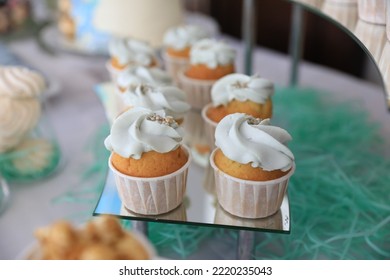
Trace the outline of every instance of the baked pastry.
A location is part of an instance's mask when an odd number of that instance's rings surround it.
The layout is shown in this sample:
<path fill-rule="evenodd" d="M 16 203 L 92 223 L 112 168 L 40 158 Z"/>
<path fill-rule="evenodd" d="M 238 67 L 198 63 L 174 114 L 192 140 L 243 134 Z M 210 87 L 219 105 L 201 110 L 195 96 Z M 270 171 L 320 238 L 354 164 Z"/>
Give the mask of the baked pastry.
<path fill-rule="evenodd" d="M 142 107 L 150 109 L 154 111 L 164 110 L 166 115 L 172 117 L 178 124 L 182 123 L 187 113 L 191 109 L 190 105 L 186 101 L 186 96 L 184 92 L 178 88 L 174 86 L 167 86 L 155 87 L 145 84 L 141 84 L 135 87 L 129 87 L 126 92 L 122 93 L 123 103 L 126 108 L 133 107 Z"/>
<path fill-rule="evenodd" d="M 165 32 L 164 37 L 164 43 L 165 49 L 163 52 L 163 57 L 165 64 L 167 70 L 175 80 L 175 81 L 179 86 L 178 72 L 184 70 L 188 67 L 190 58 L 190 52 L 191 48 L 194 44 L 200 40 L 209 37 L 208 33 L 201 27 L 196 25 L 181 25 L 169 29 Z"/>
<path fill-rule="evenodd" d="M 216 81 L 211 90 L 212 103 L 205 106 L 202 111 L 202 116 L 206 124 L 206 133 L 209 139 L 209 143 L 213 148 L 215 140 L 214 138 L 215 128 L 219 121 L 227 115 L 235 113 L 244 113 L 257 118 L 266 119 L 272 117 L 272 102 L 271 98 L 274 93 L 274 84 L 269 80 L 256 76 L 250 76 L 236 73 L 234 74 L 230 74 Z"/>
<path fill-rule="evenodd" d="M 110 41 L 109 46 L 109 52 L 111 59 L 107 62 L 106 66 L 111 76 L 113 82 L 115 83 L 118 74 L 125 69 L 129 67 L 141 66 L 148 67 L 154 67 L 158 66 L 158 61 L 156 53 L 154 49 L 147 43 L 143 41 L 138 40 L 134 38 L 115 38 Z"/>
<path fill-rule="evenodd" d="M 103 215 L 94 218 L 81 227 L 77 227 L 65 220 L 59 220 L 50 225 L 43 227 L 37 229 L 34 234 L 38 242 L 38 246 L 27 257 L 27 259 L 56 260 L 146 260 L 154 258 L 156 254 L 155 249 L 148 240 L 142 236 L 134 232 L 123 230 L 118 219 L 111 216 Z"/>
<path fill-rule="evenodd" d="M 112 152 L 109 161 L 109 165 L 114 174 L 120 198 L 125 206 L 130 210 L 138 214 L 156 215 L 165 213 L 177 207 L 182 201 L 185 192 L 188 167 L 191 159 L 187 149 L 182 144 L 183 133 L 181 129 L 172 117 L 164 117 L 163 112 L 155 113 L 151 110 L 139 107 L 135 107 L 124 112 L 116 118 L 111 128 L 111 132 L 105 141 L 106 148 Z"/>
<path fill-rule="evenodd" d="M 194 44 L 190 52 L 190 64 L 188 68 L 177 75 L 179 75 L 180 85 L 187 94 L 189 102 L 193 108 L 202 109 L 207 104 L 211 102 L 211 95 L 210 97 L 211 88 L 215 81 L 224 76 L 233 73 L 235 70 L 235 61 L 236 53 L 234 49 L 224 42 L 214 39 L 203 39 Z"/>
<path fill-rule="evenodd" d="M 217 147 L 210 156 L 210 163 L 215 171 L 216 190 L 219 203 L 227 212 L 237 216 L 249 218 L 260 218 L 269 216 L 275 213 L 280 207 L 286 191 L 289 179 L 295 170 L 294 156 L 285 144 L 292 139 L 290 134 L 281 128 L 270 125 L 269 119 L 261 120 L 242 113 L 237 113 L 226 116 L 218 123 L 215 134 Z"/>

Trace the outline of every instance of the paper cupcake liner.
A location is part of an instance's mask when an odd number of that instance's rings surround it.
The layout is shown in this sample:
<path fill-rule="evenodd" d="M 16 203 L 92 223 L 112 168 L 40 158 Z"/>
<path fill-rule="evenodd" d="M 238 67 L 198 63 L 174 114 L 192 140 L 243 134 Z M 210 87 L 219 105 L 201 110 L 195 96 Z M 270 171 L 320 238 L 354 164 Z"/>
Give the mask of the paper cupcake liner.
<path fill-rule="evenodd" d="M 386 24 L 386 0 L 358 0 L 358 12 L 359 18 L 365 21 L 376 24 L 382 24 L 382 25 Z"/>
<path fill-rule="evenodd" d="M 346 4 L 356 4 L 357 2 L 357 0 L 326 0 L 325 2 L 335 3 Z"/>
<path fill-rule="evenodd" d="M 194 79 L 187 77 L 184 73 L 184 71 L 179 71 L 178 76 L 180 81 L 181 89 L 186 93 L 188 102 L 192 107 L 192 108 L 201 110 L 204 106 L 211 102 L 211 89 L 216 80 L 204 80 Z"/>
<path fill-rule="evenodd" d="M 164 176 L 148 178 L 134 177 L 123 174 L 114 168 L 111 162 L 111 155 L 109 159 L 109 168 L 113 171 L 116 184 L 120 199 L 126 208 L 135 213 L 146 215 L 157 215 L 169 212 L 177 207 L 182 203 L 186 188 L 188 168 L 191 161 L 191 156 L 187 148 L 183 147 L 185 150 L 188 157 L 187 163 L 180 169 L 170 174 Z"/>
<path fill-rule="evenodd" d="M 186 70 L 189 64 L 189 59 L 183 58 L 176 58 L 171 56 L 164 52 L 163 51 L 162 57 L 164 62 L 165 68 L 165 69 L 170 75 L 174 81 L 175 85 L 180 88 L 182 89 L 178 73 Z"/>
<path fill-rule="evenodd" d="M 356 26 L 358 19 L 358 15 L 356 2 L 343 2 L 340 0 L 337 3 L 336 0 L 330 1 L 325 1 L 322 7 L 322 12 L 332 18 L 336 20 L 352 32 L 353 32 Z"/>
<path fill-rule="evenodd" d="M 279 210 L 274 214 L 268 217 L 255 219 L 251 219 L 243 218 L 232 215 L 224 210 L 220 205 L 217 205 L 215 214 L 214 223 L 224 225 L 233 225 L 239 227 L 257 228 L 261 228 L 279 230 L 283 230 L 282 212 Z"/>
<path fill-rule="evenodd" d="M 215 147 L 215 131 L 218 123 L 215 122 L 208 118 L 207 113 L 208 109 L 212 106 L 212 103 L 210 103 L 203 108 L 201 114 L 203 119 L 205 123 L 204 128 L 205 126 L 205 133 L 207 140 L 208 144 L 210 145 L 211 149 L 214 149 Z"/>
<path fill-rule="evenodd" d="M 219 170 L 214 161 L 214 156 L 217 149 L 215 149 L 210 156 L 210 164 L 214 170 L 217 198 L 220 205 L 228 212 L 236 216 L 246 218 L 262 218 L 271 216 L 279 210 L 286 192 L 289 180 L 295 170 L 295 163 L 287 174 L 277 179 L 268 181 L 252 181 L 235 178 Z"/>
<path fill-rule="evenodd" d="M 390 7 L 387 7 L 386 10 L 386 36 L 388 41 L 390 41 Z"/>
<path fill-rule="evenodd" d="M 183 221 L 183 222 L 187 221 L 187 217 L 186 208 L 183 202 L 178 207 L 166 213 L 158 215 L 155 215 L 154 218 L 160 220 L 164 220 Z M 144 215 L 135 213 L 126 208 L 123 204 L 120 210 L 120 215 L 122 216 L 126 216 L 143 218 L 150 217 Z"/>

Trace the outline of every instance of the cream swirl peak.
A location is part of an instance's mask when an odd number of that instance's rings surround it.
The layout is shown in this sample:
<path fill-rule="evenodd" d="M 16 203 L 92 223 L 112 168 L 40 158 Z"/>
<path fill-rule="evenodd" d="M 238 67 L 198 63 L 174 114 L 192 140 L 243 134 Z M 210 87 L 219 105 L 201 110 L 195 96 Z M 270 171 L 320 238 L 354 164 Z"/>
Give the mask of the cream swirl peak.
<path fill-rule="evenodd" d="M 190 64 L 202 64 L 206 65 L 210 68 L 213 69 L 221 65 L 225 65 L 234 64 L 236 53 L 234 49 L 230 46 L 224 42 L 214 39 L 202 39 L 193 45 L 190 52 Z"/>
<path fill-rule="evenodd" d="M 117 83 L 120 88 L 126 89 L 130 87 L 135 87 L 141 84 L 148 84 L 153 86 L 172 85 L 172 79 L 169 74 L 165 71 L 161 69 L 157 68 L 148 68 L 140 66 L 138 67 L 133 67 L 126 70 L 120 73 L 117 78 Z"/>
<path fill-rule="evenodd" d="M 190 47 L 195 43 L 200 40 L 209 37 L 208 33 L 201 27 L 196 25 L 181 25 L 176 27 L 170 28 L 164 35 L 163 41 L 166 46 L 178 50 L 182 50 L 186 48 Z"/>
<path fill-rule="evenodd" d="M 13 98 L 23 98 L 32 97 L 34 98 L 40 96 L 46 88 L 44 77 L 37 72 L 24 67 L 16 66 L 9 66 L 7 67 L 0 67 L 0 96 L 7 96 Z"/>
<path fill-rule="evenodd" d="M 147 43 L 133 38 L 115 38 L 110 42 L 109 47 L 109 52 L 111 57 L 115 57 L 121 65 L 129 65 L 150 66 L 156 58 L 155 50 Z"/>
<path fill-rule="evenodd" d="M 213 86 L 211 92 L 213 105 L 216 106 L 223 105 L 227 105 L 231 100 L 245 101 L 249 100 L 260 104 L 264 104 L 274 93 L 274 84 L 270 81 L 266 79 L 256 76 L 249 76 L 242 74 L 230 74 L 218 80 Z"/>
<path fill-rule="evenodd" d="M 176 120 L 183 119 L 186 113 L 190 110 L 191 106 L 186 102 L 186 96 L 184 92 L 178 88 L 174 86 L 167 86 L 155 87 L 145 84 L 141 84 L 135 87 L 131 87 L 126 91 L 122 94 L 125 105 L 137 107 L 144 107 L 150 109 L 154 111 L 160 110 L 164 110 L 167 116 L 172 116 Z"/>
<path fill-rule="evenodd" d="M 166 153 L 176 149 L 180 146 L 183 138 L 183 131 L 172 118 L 165 117 L 163 111 L 158 112 L 154 112 L 151 110 L 139 107 L 126 111 L 117 117 L 112 125 L 110 134 L 105 140 L 105 145 L 107 149 L 120 155 L 121 157 L 128 158 L 140 159 L 144 152 L 155 151 L 161 153 Z"/>
<path fill-rule="evenodd" d="M 217 126 L 215 134 L 216 140 L 216 146 L 220 148 L 226 157 L 234 161 L 244 164 L 250 163 L 253 167 L 258 167 L 267 171 L 278 170 L 287 171 L 292 167 L 294 160 L 294 156 L 291 151 L 287 148 L 286 143 L 292 139 L 291 135 L 285 130 L 275 126 L 271 126 L 269 119 L 262 120 L 254 118 L 242 113 L 236 113 L 227 116 L 221 120 Z"/>

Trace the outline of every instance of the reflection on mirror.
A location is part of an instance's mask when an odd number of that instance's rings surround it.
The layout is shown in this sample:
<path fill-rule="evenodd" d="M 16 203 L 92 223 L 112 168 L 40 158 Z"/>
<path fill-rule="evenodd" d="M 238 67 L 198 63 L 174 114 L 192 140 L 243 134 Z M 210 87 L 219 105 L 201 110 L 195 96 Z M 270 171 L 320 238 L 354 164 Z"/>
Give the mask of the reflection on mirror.
<path fill-rule="evenodd" d="M 388 63 L 386 52 L 388 52 L 385 47 L 390 37 L 390 24 L 385 25 L 390 16 L 390 9 L 386 9 L 386 0 L 373 1 L 369 0 L 325 0 L 321 1 L 311 0 L 292 0 L 289 2 L 300 4 L 308 10 L 331 19 L 341 26 L 357 40 L 372 59 L 378 68 L 381 74 L 385 89 L 387 106 L 390 110 L 390 77 L 386 66 Z M 388 11 L 386 16 L 385 10 Z"/>

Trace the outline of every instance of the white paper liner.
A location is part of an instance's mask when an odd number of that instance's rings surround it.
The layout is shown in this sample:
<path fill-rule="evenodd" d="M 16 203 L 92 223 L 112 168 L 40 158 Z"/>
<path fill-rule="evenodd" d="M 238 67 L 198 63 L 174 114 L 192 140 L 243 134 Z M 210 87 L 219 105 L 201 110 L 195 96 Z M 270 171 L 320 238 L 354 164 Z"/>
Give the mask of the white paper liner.
<path fill-rule="evenodd" d="M 268 181 L 252 181 L 235 178 L 219 170 L 214 161 L 215 152 L 219 149 L 215 149 L 210 156 L 210 163 L 214 171 L 217 197 L 219 204 L 228 212 L 236 216 L 246 218 L 262 218 L 271 216 L 279 210 L 286 192 L 289 180 L 295 170 L 295 163 L 287 174 L 280 178 Z"/>
<path fill-rule="evenodd" d="M 279 210 L 274 214 L 268 217 L 263 218 L 253 219 L 243 218 L 232 215 L 224 210 L 220 205 L 217 205 L 215 214 L 214 223 L 224 225 L 232 225 L 240 227 L 257 228 L 261 228 L 279 230 L 283 230 L 282 212 Z"/>
<path fill-rule="evenodd" d="M 348 4 L 356 4 L 357 2 L 357 0 L 325 0 L 325 4 L 327 2 L 333 3 Z"/>
<path fill-rule="evenodd" d="M 158 215 L 154 215 L 153 218 L 160 220 L 164 220 L 183 221 L 187 221 L 187 215 L 186 210 L 185 203 L 183 202 L 176 208 L 166 213 Z M 120 215 L 122 216 L 126 216 L 144 218 L 150 218 L 150 215 L 144 216 L 146 215 L 138 214 L 133 212 L 128 209 L 122 204 L 120 211 Z"/>
<path fill-rule="evenodd" d="M 352 32 L 354 32 L 358 19 L 358 14 L 356 0 L 353 2 L 342 2 L 342 0 L 336 1 L 336 0 L 330 1 L 325 1 L 321 9 L 323 13 L 334 19 L 344 26 Z"/>
<path fill-rule="evenodd" d="M 376 24 L 382 24 L 382 25 L 386 24 L 386 0 L 358 0 L 358 12 L 359 18 L 365 21 Z"/>
<path fill-rule="evenodd" d="M 215 122 L 208 118 L 207 113 L 208 109 L 214 104 L 210 103 L 209 104 L 205 106 L 202 110 L 201 114 L 203 119 L 205 123 L 204 128 L 205 126 L 205 133 L 207 140 L 208 144 L 210 145 L 211 149 L 214 149 L 215 147 L 215 131 L 218 123 Z"/>
<path fill-rule="evenodd" d="M 187 147 L 182 146 L 188 157 L 186 164 L 178 170 L 170 174 L 164 176 L 148 178 L 135 177 L 126 175 L 121 173 L 112 166 L 110 155 L 109 162 L 109 168 L 113 171 L 116 184 L 120 199 L 127 209 L 138 214 L 149 215 L 157 215 L 169 212 L 177 207 L 182 203 L 186 190 L 188 168 L 191 161 L 191 156 Z"/>
<path fill-rule="evenodd" d="M 194 79 L 187 77 L 184 73 L 184 71 L 179 71 L 178 76 L 180 83 L 181 89 L 186 93 L 188 102 L 193 108 L 201 110 L 204 106 L 211 102 L 211 89 L 216 80 L 204 80 Z"/>
<path fill-rule="evenodd" d="M 162 53 L 163 62 L 164 60 L 165 69 L 169 74 L 172 78 L 176 86 L 182 89 L 178 73 L 186 70 L 189 64 L 189 59 L 183 58 L 179 58 L 173 57 L 169 55 L 164 51 Z"/>

